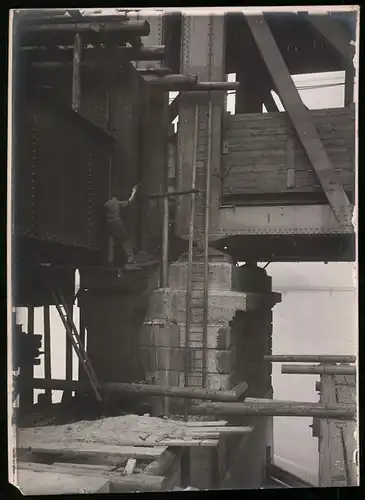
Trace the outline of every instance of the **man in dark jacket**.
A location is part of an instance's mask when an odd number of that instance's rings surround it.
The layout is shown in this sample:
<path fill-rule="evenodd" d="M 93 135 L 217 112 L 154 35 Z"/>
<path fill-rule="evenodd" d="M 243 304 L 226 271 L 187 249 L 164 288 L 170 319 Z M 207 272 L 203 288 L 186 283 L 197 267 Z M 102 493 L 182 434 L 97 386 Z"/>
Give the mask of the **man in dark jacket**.
<path fill-rule="evenodd" d="M 130 242 L 128 234 L 120 215 L 120 209 L 124 208 L 131 204 L 136 194 L 138 188 L 136 185 L 132 191 L 131 195 L 127 201 L 119 201 L 116 196 L 106 202 L 104 206 L 107 230 L 114 242 L 115 248 L 115 256 L 118 260 L 123 257 L 124 252 L 127 256 L 127 263 L 132 263 L 134 260 L 134 254 L 131 242 Z"/>

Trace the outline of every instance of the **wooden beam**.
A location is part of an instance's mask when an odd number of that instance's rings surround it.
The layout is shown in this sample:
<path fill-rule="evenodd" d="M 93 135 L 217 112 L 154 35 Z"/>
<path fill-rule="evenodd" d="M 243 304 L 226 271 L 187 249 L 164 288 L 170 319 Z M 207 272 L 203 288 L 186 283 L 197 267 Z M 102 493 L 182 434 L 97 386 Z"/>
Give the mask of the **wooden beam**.
<path fill-rule="evenodd" d="M 356 367 L 347 365 L 346 366 L 328 365 L 282 365 L 281 370 L 282 374 L 334 374 L 343 375 L 356 375 Z"/>
<path fill-rule="evenodd" d="M 348 355 L 265 355 L 264 358 L 265 361 L 276 362 L 294 362 L 325 363 L 356 363 L 356 356 Z"/>
<path fill-rule="evenodd" d="M 313 417 L 352 420 L 355 416 L 355 405 L 324 405 L 316 403 L 281 401 L 270 400 L 272 401 L 261 401 L 237 403 L 238 402 L 224 403 L 203 403 L 192 405 L 190 410 L 191 414 L 206 415 L 238 415 L 242 416 L 251 415 L 266 417 L 267 416 L 275 416 Z"/>
<path fill-rule="evenodd" d="M 76 461 L 83 457 L 101 459 L 106 463 L 116 464 L 126 457 L 149 459 L 153 459 L 159 457 L 167 448 L 163 446 L 152 447 L 148 446 L 118 445 L 109 445 L 97 443 L 73 442 L 54 442 L 50 441 L 32 446 L 18 445 L 17 451 L 21 461 L 27 461 L 29 454 L 55 455 Z M 104 460 L 107 456 L 109 460 Z"/>
<path fill-rule="evenodd" d="M 32 406 L 33 404 L 34 392 L 33 388 L 31 384 L 27 385 L 27 381 L 31 383 L 34 375 L 34 367 L 30 360 L 28 364 L 20 366 L 19 381 L 19 406 L 21 411 Z M 34 335 L 34 306 L 28 306 L 27 309 L 28 316 L 27 321 L 27 335 L 32 336 Z"/>
<path fill-rule="evenodd" d="M 343 27 L 339 22 L 328 15 L 308 15 L 306 18 L 322 37 L 334 47 L 340 55 L 352 62 L 355 52 L 355 48 L 350 43 L 351 39 Z"/>
<path fill-rule="evenodd" d="M 284 107 L 288 113 L 304 149 L 312 165 L 337 220 L 341 226 L 351 226 L 352 208 L 348 198 L 323 145 L 309 113 L 302 101 L 274 38 L 265 20 L 263 15 L 252 16 L 246 15 L 248 25 L 271 75 Z"/>
<path fill-rule="evenodd" d="M 163 489 L 165 478 L 158 476 L 139 474 L 135 474 L 131 476 L 122 476 L 116 472 L 111 472 L 100 469 L 100 470 L 94 472 L 95 475 L 109 479 L 114 492 L 131 491 L 157 491 Z M 60 467 L 38 463 L 18 462 L 18 468 L 22 470 L 30 470 L 38 472 L 52 472 L 58 474 L 68 474 L 76 476 L 89 476 L 91 472 L 89 468 L 83 468 L 82 465 L 76 467 L 71 464 Z"/>

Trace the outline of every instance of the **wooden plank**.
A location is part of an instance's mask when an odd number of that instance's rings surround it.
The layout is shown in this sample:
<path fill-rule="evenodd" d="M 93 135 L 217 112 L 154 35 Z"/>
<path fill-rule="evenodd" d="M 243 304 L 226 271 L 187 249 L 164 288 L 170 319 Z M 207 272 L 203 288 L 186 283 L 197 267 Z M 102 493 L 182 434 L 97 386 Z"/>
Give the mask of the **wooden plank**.
<path fill-rule="evenodd" d="M 220 420 L 216 421 L 192 421 L 184 422 L 184 426 L 189 427 L 208 427 L 212 426 L 213 427 L 220 427 L 225 426 L 229 422 L 226 420 Z"/>
<path fill-rule="evenodd" d="M 148 446 L 138 446 L 110 445 L 89 443 L 77 442 L 75 441 L 71 443 L 55 442 L 44 443 L 33 446 L 18 446 L 17 450 L 20 455 L 29 452 L 41 454 L 66 455 L 74 457 L 82 456 L 93 457 L 113 457 L 119 460 L 126 456 L 133 458 L 155 458 L 160 456 L 165 450 L 167 446 L 159 445 L 155 447 Z"/>
<path fill-rule="evenodd" d="M 79 476 L 64 474 L 59 474 L 52 472 L 36 471 L 25 469 L 21 469 L 17 471 L 17 485 L 23 495 L 29 496 L 48 495 L 62 495 L 79 494 L 110 493 L 109 481 L 105 478 L 92 476 L 92 472 L 87 476 Z"/>
<path fill-rule="evenodd" d="M 130 476 L 121 476 L 119 473 L 102 470 L 98 470 L 96 473 L 94 470 L 94 476 L 103 477 L 109 480 L 114 487 L 120 491 L 131 491 L 135 490 L 142 491 L 157 491 L 162 489 L 165 479 L 164 477 L 142 474 L 137 474 Z M 90 469 L 72 464 L 69 466 L 65 465 L 61 467 L 37 463 L 19 462 L 18 467 L 22 470 L 31 470 L 37 472 L 51 472 L 59 474 L 68 474 L 76 476 L 90 476 Z"/>
<path fill-rule="evenodd" d="M 180 461 L 182 453 L 182 448 L 172 451 L 171 449 L 167 449 L 160 457 L 149 464 L 144 470 L 144 474 L 150 474 L 160 476 L 166 476 L 171 468 L 175 463 Z"/>
<path fill-rule="evenodd" d="M 294 127 L 309 158 L 324 191 L 327 199 L 340 225 L 347 226 L 351 225 L 352 208 L 343 187 L 340 183 L 326 152 L 321 142 L 310 115 L 303 103 L 292 79 L 282 56 L 279 50 L 263 15 L 257 16 L 246 16 L 247 23 L 278 91 L 282 102 L 290 117 Z"/>
<path fill-rule="evenodd" d="M 135 458 L 129 458 L 125 466 L 124 473 L 124 475 L 129 476 L 133 474 L 137 463 Z"/>
<path fill-rule="evenodd" d="M 309 15 L 307 18 L 311 24 L 320 34 L 327 41 L 336 49 L 338 53 L 348 60 L 352 62 L 355 52 L 355 48 L 350 44 L 351 40 L 350 36 L 346 32 L 342 25 L 339 22 L 328 15 Z"/>

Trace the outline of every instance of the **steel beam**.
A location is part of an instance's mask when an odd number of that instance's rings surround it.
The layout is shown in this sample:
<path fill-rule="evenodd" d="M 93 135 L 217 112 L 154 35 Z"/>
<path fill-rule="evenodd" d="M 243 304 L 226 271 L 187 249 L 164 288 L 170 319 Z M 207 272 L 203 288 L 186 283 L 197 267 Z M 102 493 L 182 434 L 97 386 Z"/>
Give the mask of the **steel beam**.
<path fill-rule="evenodd" d="M 210 235 L 212 240 L 223 238 L 228 236 L 249 235 L 304 235 L 327 234 L 353 234 L 353 227 L 340 227 L 335 218 L 332 209 L 327 205 L 289 205 L 287 206 L 224 206 L 220 208 L 218 218 L 218 229 Z"/>
<path fill-rule="evenodd" d="M 216 84 L 224 82 L 224 89 L 228 89 L 224 78 L 225 60 L 224 16 L 191 16 L 183 14 L 182 18 L 181 59 L 181 66 L 180 70 L 184 75 L 197 74 L 199 82 L 194 90 L 199 92 L 188 91 L 179 98 L 179 118 L 177 172 L 177 190 L 184 190 L 189 189 L 191 185 L 191 169 L 193 153 L 192 148 L 193 140 L 194 106 L 199 101 L 199 129 L 197 163 L 197 188 L 205 189 L 205 163 L 207 159 L 207 140 L 209 99 L 212 104 L 212 139 L 211 162 L 210 223 L 210 232 L 217 220 L 217 212 L 220 196 L 220 181 L 219 176 L 221 160 L 221 130 L 222 114 L 224 107 L 224 91 L 210 92 Z M 183 200 L 177 200 L 176 227 L 177 235 L 187 238 L 189 221 L 188 208 Z M 203 196 L 197 197 L 196 226 L 198 232 L 203 233 L 204 229 L 204 201 Z"/>
<path fill-rule="evenodd" d="M 272 78 L 284 107 L 288 113 L 304 149 L 310 161 L 339 224 L 344 227 L 350 226 L 352 217 L 352 208 L 348 198 L 322 143 L 308 111 L 302 101 L 274 38 L 265 20 L 263 15 L 256 16 L 246 16 L 248 25 Z"/>

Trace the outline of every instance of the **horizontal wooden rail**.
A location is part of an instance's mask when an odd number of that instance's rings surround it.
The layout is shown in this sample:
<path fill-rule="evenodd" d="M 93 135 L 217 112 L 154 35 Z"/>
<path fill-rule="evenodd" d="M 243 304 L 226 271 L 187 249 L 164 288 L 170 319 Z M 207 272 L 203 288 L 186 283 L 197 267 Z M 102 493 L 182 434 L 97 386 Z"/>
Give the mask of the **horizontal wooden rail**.
<path fill-rule="evenodd" d="M 356 356 L 350 355 L 267 355 L 263 357 L 265 361 L 276 362 L 287 362 L 322 363 L 356 363 Z"/>
<path fill-rule="evenodd" d="M 335 419 L 352 420 L 355 418 L 355 412 L 356 408 L 354 404 L 348 404 L 326 405 L 317 403 L 267 400 L 259 402 L 256 398 L 254 402 L 240 402 L 222 403 L 203 403 L 192 405 L 191 410 L 191 414 L 204 415 L 233 415 L 278 416 L 284 416 L 311 417 Z"/>
<path fill-rule="evenodd" d="M 325 365 L 282 365 L 281 370 L 281 374 L 317 374 L 340 375 L 356 375 L 356 366 L 347 366 Z"/>
<path fill-rule="evenodd" d="M 125 394 L 131 394 L 143 396 L 159 396 L 185 398 L 210 400 L 215 401 L 237 401 L 238 399 L 247 388 L 247 384 L 243 382 L 236 387 L 229 391 L 214 390 L 208 389 L 203 389 L 191 387 L 187 388 L 183 387 L 169 387 L 156 385 L 121 383 L 104 383 L 100 384 L 99 388 L 102 393 Z M 67 389 L 81 391 L 84 387 L 77 381 L 70 381 L 54 379 L 50 380 L 36 378 L 31 381 L 33 389 L 40 389 L 63 390 Z M 85 385 L 85 390 L 89 389 Z"/>

